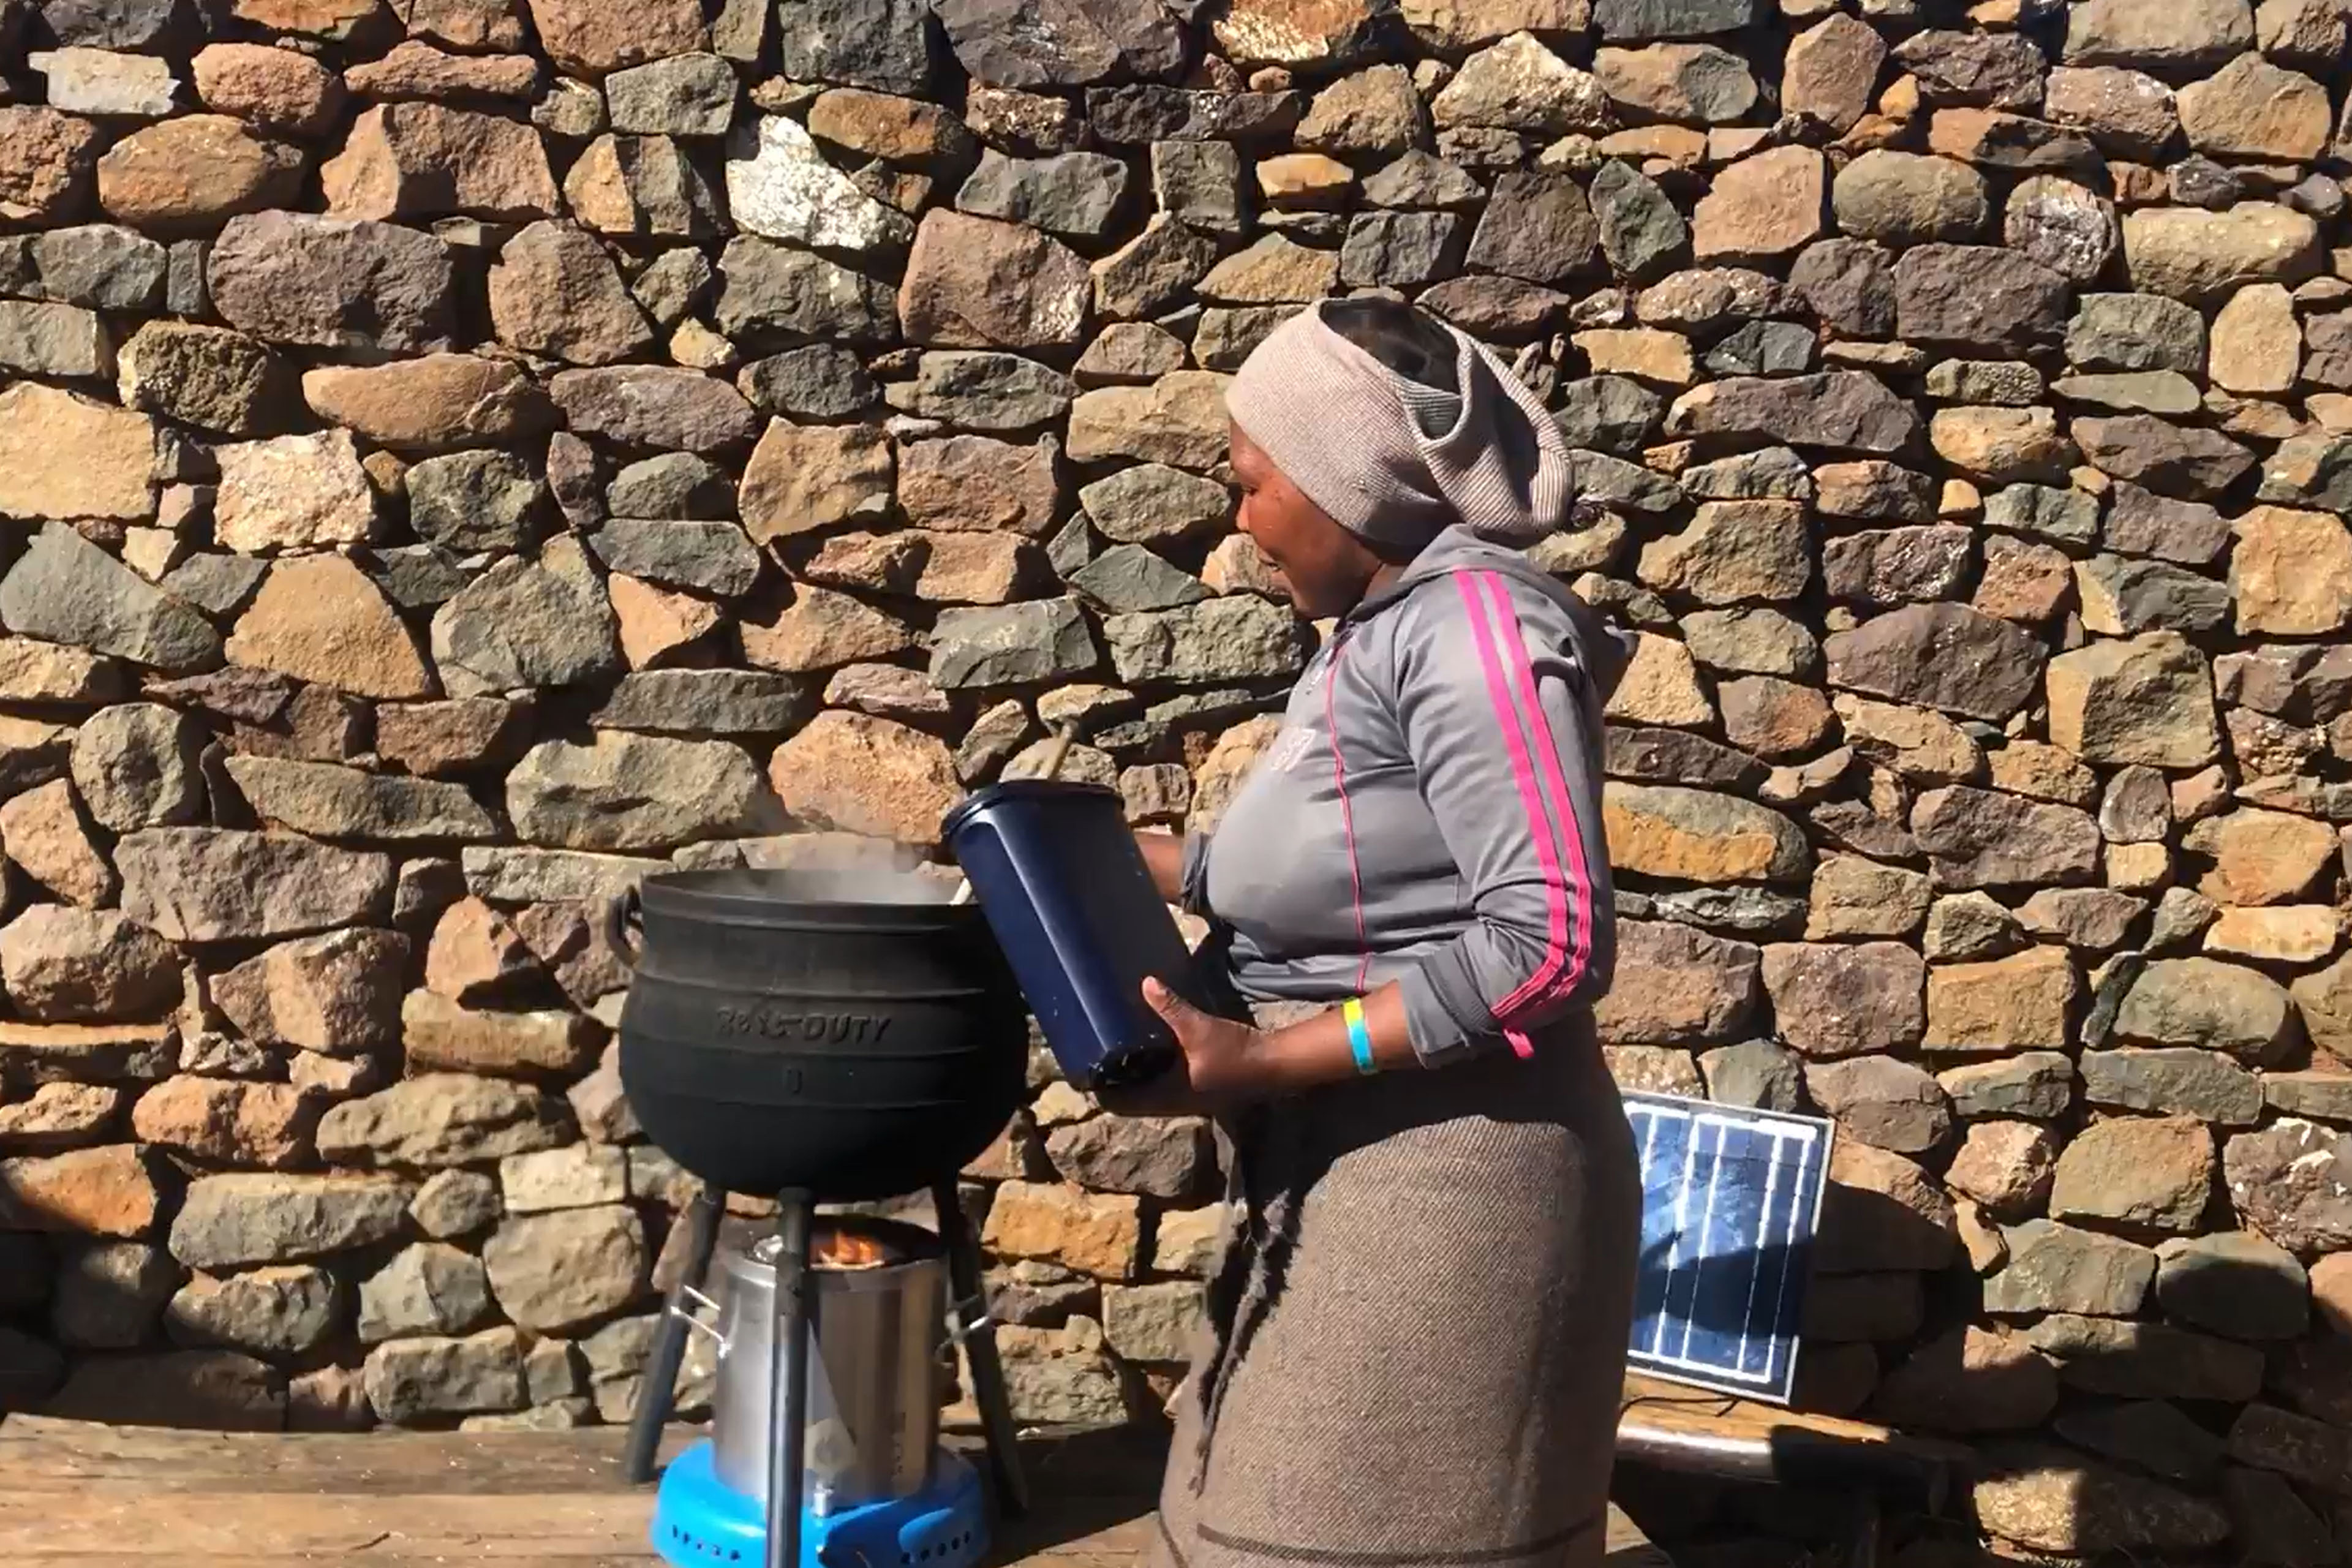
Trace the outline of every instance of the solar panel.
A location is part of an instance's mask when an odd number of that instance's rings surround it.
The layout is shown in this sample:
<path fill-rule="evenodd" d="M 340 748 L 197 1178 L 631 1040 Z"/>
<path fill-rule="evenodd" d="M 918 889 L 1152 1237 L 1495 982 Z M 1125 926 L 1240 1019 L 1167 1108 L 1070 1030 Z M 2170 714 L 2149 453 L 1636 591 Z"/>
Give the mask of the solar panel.
<path fill-rule="evenodd" d="M 1731 1394 L 1786 1405 L 1791 1397 L 1809 1258 L 1824 1194 L 1832 1129 L 1826 1120 L 1654 1094 L 1628 1093 L 1622 1096 L 1640 1152 L 1643 1194 L 1642 1249 L 1629 1364 L 1635 1371 Z"/>

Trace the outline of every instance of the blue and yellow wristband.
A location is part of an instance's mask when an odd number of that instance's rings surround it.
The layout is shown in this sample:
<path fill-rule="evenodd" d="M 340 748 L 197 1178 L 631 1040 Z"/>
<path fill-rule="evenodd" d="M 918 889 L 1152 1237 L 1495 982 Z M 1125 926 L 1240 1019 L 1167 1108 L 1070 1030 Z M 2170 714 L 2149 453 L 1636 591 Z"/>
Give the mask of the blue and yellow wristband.
<path fill-rule="evenodd" d="M 1342 1004 L 1341 1011 L 1357 1072 L 1370 1076 L 1378 1070 L 1372 1053 L 1372 1046 L 1361 1000 L 1351 996 Z"/>

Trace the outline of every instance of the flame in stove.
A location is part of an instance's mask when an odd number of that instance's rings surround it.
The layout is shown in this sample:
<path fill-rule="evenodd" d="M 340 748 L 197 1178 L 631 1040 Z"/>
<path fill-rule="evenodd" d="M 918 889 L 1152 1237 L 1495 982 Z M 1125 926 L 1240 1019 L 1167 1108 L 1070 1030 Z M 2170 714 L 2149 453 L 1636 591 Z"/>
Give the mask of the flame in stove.
<path fill-rule="evenodd" d="M 884 1267 L 894 1261 L 889 1247 L 877 1238 L 842 1228 L 827 1227 L 813 1237 L 810 1257 L 814 1267 L 839 1269 L 864 1269 Z"/>

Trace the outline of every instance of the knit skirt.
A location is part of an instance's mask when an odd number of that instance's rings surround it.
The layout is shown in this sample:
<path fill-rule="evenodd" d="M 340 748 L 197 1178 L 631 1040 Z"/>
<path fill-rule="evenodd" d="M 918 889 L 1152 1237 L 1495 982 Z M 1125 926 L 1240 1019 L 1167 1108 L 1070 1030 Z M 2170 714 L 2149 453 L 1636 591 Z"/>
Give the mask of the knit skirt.
<path fill-rule="evenodd" d="M 1607 1495 L 1638 1248 L 1640 1191 L 1634 1144 L 1586 1016 L 1539 1034 L 1530 1059 L 1501 1055 L 1440 1070 L 1368 1078 L 1263 1107 L 1227 1127 L 1237 1221 L 1213 1285 L 1204 1339 L 1179 1398 L 1175 1440 L 1162 1490 L 1157 1561 L 1168 1568 L 1271 1568 L 1277 1563 L 1392 1568 L 1465 1564 L 1587 1568 L 1603 1556 Z"/>

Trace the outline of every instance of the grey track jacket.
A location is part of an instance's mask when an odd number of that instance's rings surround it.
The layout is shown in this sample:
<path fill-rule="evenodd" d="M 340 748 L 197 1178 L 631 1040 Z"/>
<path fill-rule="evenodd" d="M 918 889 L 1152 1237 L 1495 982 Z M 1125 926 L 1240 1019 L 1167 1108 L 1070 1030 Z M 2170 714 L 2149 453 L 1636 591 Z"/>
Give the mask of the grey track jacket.
<path fill-rule="evenodd" d="M 1210 837 L 1194 834 L 1186 846 L 1185 905 L 1228 929 L 1232 981 L 1248 999 L 1333 1002 L 1401 981 L 1415 1053 L 1433 1066 L 1506 1045 L 1525 1054 L 1527 1035 L 1605 992 L 1613 963 L 1612 890 L 1600 802 L 1601 705 L 1625 665 L 1626 645 L 1562 585 L 1510 551 L 1452 528 L 1432 542 L 1396 584 L 1352 610 L 1292 692 L 1284 721 Z"/>

